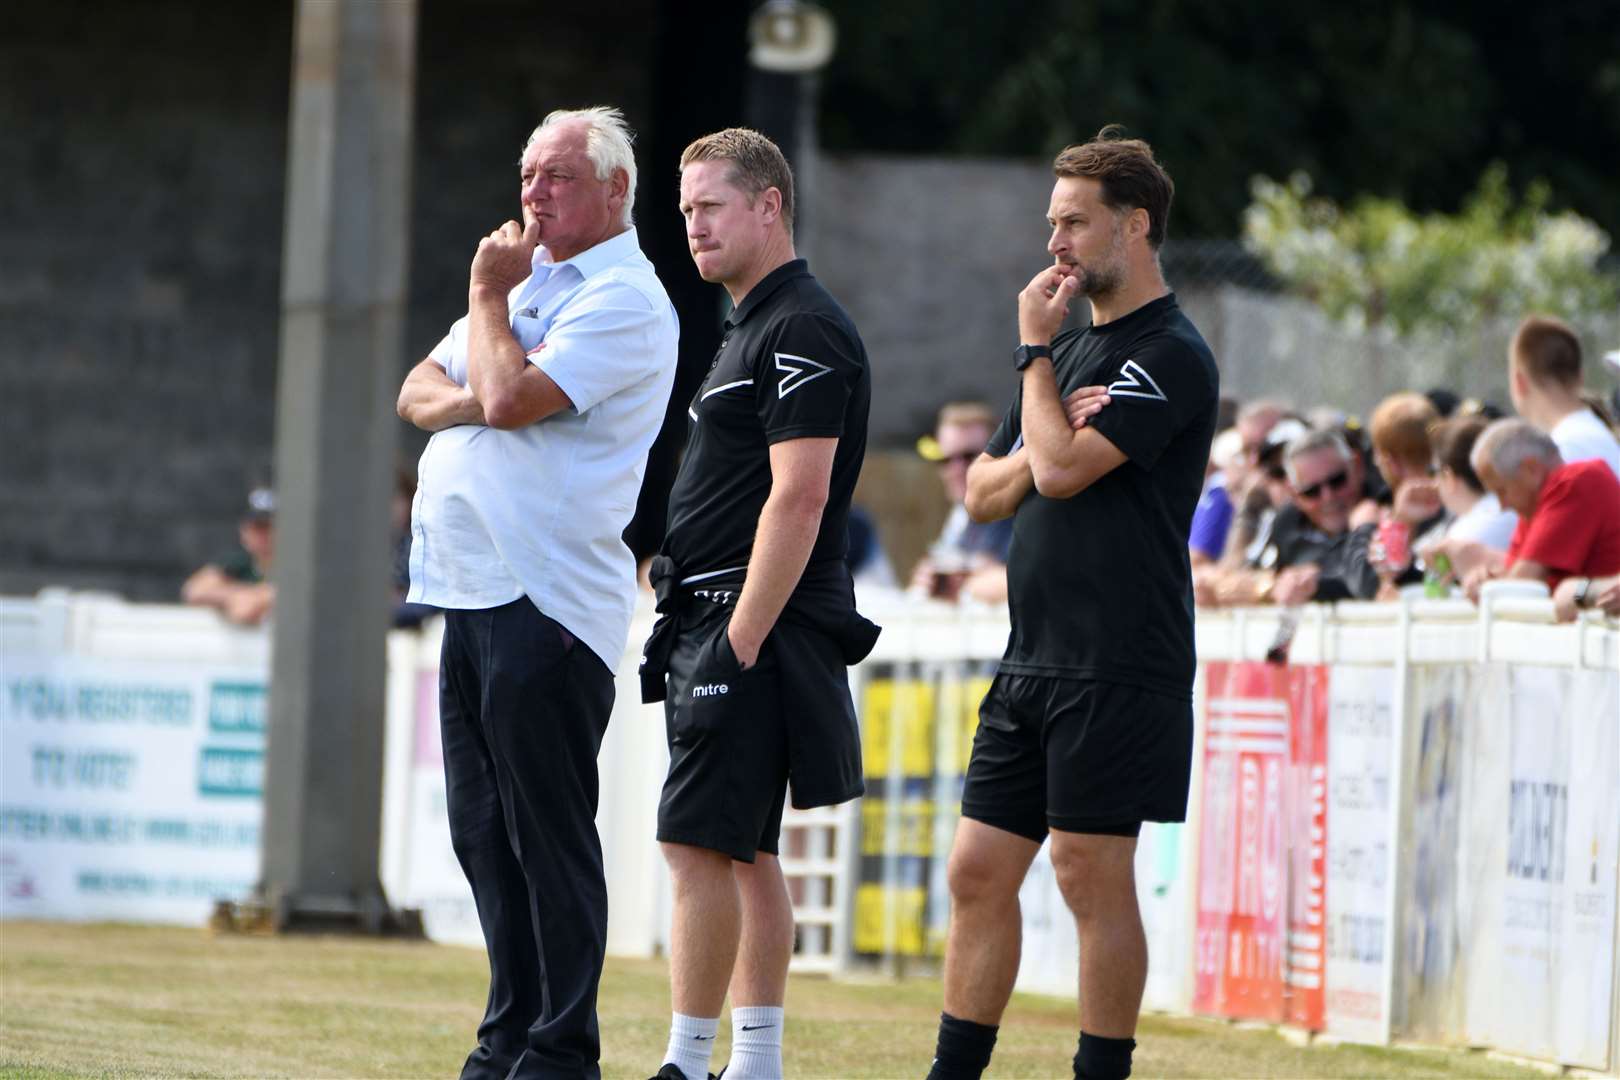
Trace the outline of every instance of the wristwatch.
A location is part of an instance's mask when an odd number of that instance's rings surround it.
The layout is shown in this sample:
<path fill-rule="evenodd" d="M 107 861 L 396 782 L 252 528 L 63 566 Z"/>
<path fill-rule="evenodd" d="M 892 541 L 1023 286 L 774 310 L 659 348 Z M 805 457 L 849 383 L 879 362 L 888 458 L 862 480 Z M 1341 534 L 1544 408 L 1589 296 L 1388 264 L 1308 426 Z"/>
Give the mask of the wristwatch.
<path fill-rule="evenodd" d="M 1581 580 L 1575 589 L 1573 598 L 1575 607 L 1579 609 L 1587 608 L 1592 583 L 1592 579 L 1588 577 Z"/>
<path fill-rule="evenodd" d="M 1050 347 L 1045 345 L 1037 345 L 1021 344 L 1015 351 L 1015 367 L 1017 371 L 1023 371 L 1038 357 L 1052 358 L 1052 353 Z"/>

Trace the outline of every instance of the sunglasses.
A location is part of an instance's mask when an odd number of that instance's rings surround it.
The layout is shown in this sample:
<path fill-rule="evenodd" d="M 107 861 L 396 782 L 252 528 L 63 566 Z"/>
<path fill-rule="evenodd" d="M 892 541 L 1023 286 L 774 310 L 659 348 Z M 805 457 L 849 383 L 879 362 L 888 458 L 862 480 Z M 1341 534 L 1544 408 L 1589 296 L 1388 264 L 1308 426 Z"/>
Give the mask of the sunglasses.
<path fill-rule="evenodd" d="M 1297 493 L 1301 498 L 1314 499 L 1323 493 L 1324 488 L 1331 489 L 1335 491 L 1341 490 L 1348 483 L 1348 471 L 1341 470 L 1323 480 L 1305 487 L 1297 489 Z"/>
<path fill-rule="evenodd" d="M 936 464 L 942 467 L 951 464 L 971 465 L 979 456 L 979 452 L 973 451 L 965 451 L 950 455 L 946 455 L 938 459 Z"/>

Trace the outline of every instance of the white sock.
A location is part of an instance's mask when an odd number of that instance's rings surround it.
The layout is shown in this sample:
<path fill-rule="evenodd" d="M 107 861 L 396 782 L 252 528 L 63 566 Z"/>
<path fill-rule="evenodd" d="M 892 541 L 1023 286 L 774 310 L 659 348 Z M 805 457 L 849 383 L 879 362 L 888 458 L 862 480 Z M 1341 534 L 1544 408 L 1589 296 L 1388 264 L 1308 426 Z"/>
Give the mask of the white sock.
<path fill-rule="evenodd" d="M 725 1080 L 783 1080 L 782 1048 L 784 1013 L 783 1007 L 751 1006 L 732 1008 L 733 1040 L 730 1060 L 724 1072 Z"/>
<path fill-rule="evenodd" d="M 677 1066 L 688 1080 L 707 1080 L 709 1064 L 719 1024 L 718 1018 L 697 1018 L 675 1013 L 673 1017 L 669 1041 L 664 1060 Z"/>

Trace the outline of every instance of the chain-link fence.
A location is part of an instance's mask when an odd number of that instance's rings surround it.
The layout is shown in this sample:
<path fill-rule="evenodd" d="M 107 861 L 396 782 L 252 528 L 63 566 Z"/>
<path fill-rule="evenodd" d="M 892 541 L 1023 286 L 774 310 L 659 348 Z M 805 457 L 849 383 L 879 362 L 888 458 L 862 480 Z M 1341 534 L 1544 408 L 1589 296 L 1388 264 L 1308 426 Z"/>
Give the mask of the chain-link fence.
<path fill-rule="evenodd" d="M 1282 399 L 1302 409 L 1324 404 L 1364 416 L 1386 395 L 1399 391 L 1445 387 L 1463 398 L 1476 398 L 1509 409 L 1506 348 L 1522 313 L 1482 318 L 1460 334 L 1399 337 L 1384 328 L 1358 332 L 1334 321 L 1308 301 L 1286 294 L 1253 255 L 1233 241 L 1170 241 L 1164 253 L 1164 268 L 1181 302 L 1212 347 L 1221 366 L 1223 394 L 1241 401 L 1264 397 Z M 1575 326 L 1583 341 L 1587 387 L 1607 397 L 1618 381 L 1599 363 L 1602 353 L 1620 347 L 1620 311 L 1583 319 Z"/>

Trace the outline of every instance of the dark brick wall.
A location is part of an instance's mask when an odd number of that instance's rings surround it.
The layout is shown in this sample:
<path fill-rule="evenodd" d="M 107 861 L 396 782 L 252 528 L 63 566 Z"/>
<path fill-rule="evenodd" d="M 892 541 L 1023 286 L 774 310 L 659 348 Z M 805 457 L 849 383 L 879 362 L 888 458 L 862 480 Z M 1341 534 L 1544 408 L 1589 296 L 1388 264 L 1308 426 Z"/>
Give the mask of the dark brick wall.
<path fill-rule="evenodd" d="M 0 594 L 30 593 L 47 584 L 116 590 L 138 600 L 172 598 L 186 571 L 230 547 L 246 487 L 267 473 L 271 455 L 293 8 L 290 2 L 52 1 L 6 5 L 0 17 L 0 313 Z M 420 22 L 410 305 L 401 375 L 465 308 L 465 270 L 478 235 L 515 213 L 517 157 L 528 130 L 551 107 L 609 101 L 622 105 L 638 127 L 647 127 L 658 4 L 643 0 L 562 16 L 557 5 L 511 0 L 423 0 Z M 401 459 L 413 462 L 422 441 L 401 427 Z"/>
<path fill-rule="evenodd" d="M 0 446 L 0 592 L 30 591 L 47 582 L 118 589 L 136 595 L 171 594 L 185 566 L 228 541 L 246 477 L 268 462 L 275 355 L 291 18 L 290 4 L 109 4 L 56 2 L 11 5 L 0 22 L 0 253 Z"/>

